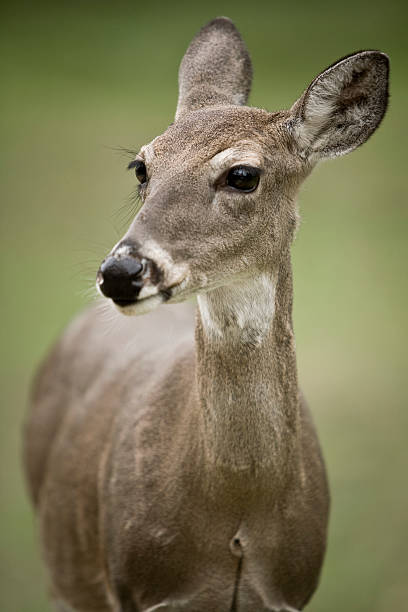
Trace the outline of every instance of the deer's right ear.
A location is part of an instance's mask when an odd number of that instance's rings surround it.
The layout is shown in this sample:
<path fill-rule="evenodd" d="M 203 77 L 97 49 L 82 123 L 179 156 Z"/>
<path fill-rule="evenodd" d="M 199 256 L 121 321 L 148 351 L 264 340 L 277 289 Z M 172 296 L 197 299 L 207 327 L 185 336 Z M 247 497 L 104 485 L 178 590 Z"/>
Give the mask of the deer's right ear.
<path fill-rule="evenodd" d="M 288 125 L 297 147 L 303 158 L 313 161 L 326 157 L 334 157 L 348 153 L 366 141 L 379 125 L 386 110 L 388 98 L 388 85 L 389 61 L 386 55 L 378 51 L 363 51 L 342 59 L 317 76 L 302 96 L 291 109 L 292 115 Z"/>
<path fill-rule="evenodd" d="M 229 19 L 224 17 L 219 17 L 205 25 L 192 41 L 184 56 L 179 69 L 179 96 L 176 116 L 177 120 L 183 113 L 214 105 L 243 105 L 247 102 L 252 80 L 252 67 L 248 51 L 237 29 Z"/>

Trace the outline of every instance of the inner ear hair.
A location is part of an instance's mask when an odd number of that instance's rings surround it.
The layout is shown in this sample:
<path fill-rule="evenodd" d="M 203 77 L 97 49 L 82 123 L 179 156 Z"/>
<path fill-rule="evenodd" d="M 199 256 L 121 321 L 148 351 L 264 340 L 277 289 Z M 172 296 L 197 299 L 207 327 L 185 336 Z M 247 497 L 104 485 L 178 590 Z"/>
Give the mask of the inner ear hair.
<path fill-rule="evenodd" d="M 381 51 L 361 51 L 341 59 L 317 76 L 302 96 L 291 109 L 291 116 L 288 126 L 295 140 L 297 148 L 302 156 L 314 160 L 326 157 L 334 157 L 348 153 L 366 141 L 380 124 L 387 108 L 388 94 L 389 58 Z"/>

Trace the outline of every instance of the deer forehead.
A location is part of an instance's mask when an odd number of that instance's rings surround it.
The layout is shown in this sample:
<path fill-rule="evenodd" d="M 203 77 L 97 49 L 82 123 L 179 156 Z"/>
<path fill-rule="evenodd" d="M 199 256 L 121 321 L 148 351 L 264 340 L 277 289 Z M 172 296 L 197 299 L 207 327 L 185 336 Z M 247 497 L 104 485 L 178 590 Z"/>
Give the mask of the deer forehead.
<path fill-rule="evenodd" d="M 282 117 L 282 113 L 269 113 L 262 109 L 246 107 L 219 107 L 215 109 L 203 109 L 189 113 L 168 127 L 166 131 L 157 137 L 150 143 L 142 148 L 140 154 L 144 157 L 146 164 L 175 163 L 186 165 L 200 165 L 214 158 L 217 154 L 230 148 L 251 150 L 259 155 L 263 149 L 265 153 L 270 149 L 284 150 L 284 143 L 280 137 L 278 123 Z"/>

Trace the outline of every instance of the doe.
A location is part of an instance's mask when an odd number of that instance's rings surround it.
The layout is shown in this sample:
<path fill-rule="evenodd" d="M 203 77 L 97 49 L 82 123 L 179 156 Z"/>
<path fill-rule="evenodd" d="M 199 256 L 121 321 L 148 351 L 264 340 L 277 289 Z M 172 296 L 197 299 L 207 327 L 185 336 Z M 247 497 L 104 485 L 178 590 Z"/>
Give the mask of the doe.
<path fill-rule="evenodd" d="M 297 226 L 296 196 L 300 185 L 320 159 L 343 155 L 365 142 L 378 126 L 387 107 L 388 57 L 379 51 L 362 51 L 344 58 L 318 75 L 290 110 L 272 113 L 246 105 L 251 83 L 251 62 L 243 41 L 229 18 L 217 18 L 205 26 L 191 42 L 179 70 L 179 99 L 174 124 L 142 149 L 129 166 L 135 170 L 143 205 L 123 239 L 112 249 L 97 273 L 97 287 L 125 316 L 149 312 L 163 303 L 171 304 L 198 296 L 194 340 L 188 306 L 163 308 L 140 319 L 116 316 L 115 325 L 107 330 L 105 317 L 92 307 L 72 324 L 46 360 L 37 379 L 25 431 L 25 467 L 31 495 L 38 514 L 45 560 L 50 574 L 51 595 L 58 610 L 136 612 L 163 610 L 202 612 L 302 611 L 316 588 L 325 550 L 329 500 L 325 471 L 314 427 L 298 386 L 292 318 L 292 278 L 290 248 Z"/>

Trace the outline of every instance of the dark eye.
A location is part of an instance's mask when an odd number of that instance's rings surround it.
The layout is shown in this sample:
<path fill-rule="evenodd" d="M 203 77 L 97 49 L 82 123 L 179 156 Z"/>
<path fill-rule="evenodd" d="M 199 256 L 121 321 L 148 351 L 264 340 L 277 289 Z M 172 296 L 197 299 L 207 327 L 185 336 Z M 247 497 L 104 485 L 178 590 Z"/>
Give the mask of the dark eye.
<path fill-rule="evenodd" d="M 140 160 L 134 160 L 128 164 L 128 169 L 130 169 L 134 168 L 135 172 L 137 178 L 141 184 L 145 183 L 147 180 L 147 172 L 146 167 L 144 162 Z"/>
<path fill-rule="evenodd" d="M 254 191 L 258 185 L 260 176 L 260 172 L 259 169 L 249 166 L 236 166 L 231 168 L 227 176 L 227 185 L 234 188 L 242 191 L 249 192 Z"/>

